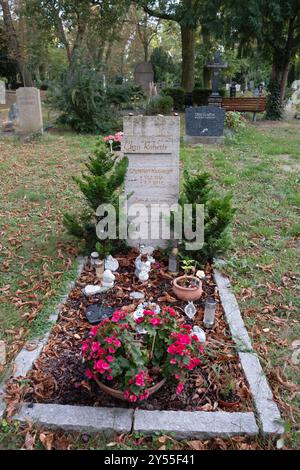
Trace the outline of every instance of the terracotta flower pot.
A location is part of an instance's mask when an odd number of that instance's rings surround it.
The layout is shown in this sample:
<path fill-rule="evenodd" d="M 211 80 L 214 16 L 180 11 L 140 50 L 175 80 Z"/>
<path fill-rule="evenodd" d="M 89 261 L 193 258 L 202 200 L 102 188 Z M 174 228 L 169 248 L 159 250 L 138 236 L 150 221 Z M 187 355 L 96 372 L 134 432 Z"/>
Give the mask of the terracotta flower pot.
<path fill-rule="evenodd" d="M 107 386 L 101 382 L 96 378 L 95 379 L 95 380 L 100 389 L 109 395 L 117 399 L 121 400 L 126 401 L 124 397 L 124 392 L 119 390 L 117 390 Z M 156 392 L 157 391 L 163 386 L 167 379 L 163 379 L 155 385 L 151 387 L 148 389 L 149 395 L 149 396 Z"/>
<path fill-rule="evenodd" d="M 219 404 L 220 405 L 228 409 L 235 408 L 239 405 L 241 401 L 240 397 L 239 397 L 236 395 L 232 398 L 226 401 L 227 400 L 222 400 L 220 397 L 220 395 L 218 395 L 217 400 Z"/>
<path fill-rule="evenodd" d="M 172 287 L 173 291 L 177 298 L 186 301 L 193 301 L 198 300 L 201 296 L 203 291 L 202 288 L 202 284 L 200 280 L 194 276 L 181 276 L 173 280 L 173 285 Z M 181 280 L 185 280 L 183 279 L 191 280 L 195 280 L 200 285 L 193 287 L 184 287 L 179 284 Z"/>

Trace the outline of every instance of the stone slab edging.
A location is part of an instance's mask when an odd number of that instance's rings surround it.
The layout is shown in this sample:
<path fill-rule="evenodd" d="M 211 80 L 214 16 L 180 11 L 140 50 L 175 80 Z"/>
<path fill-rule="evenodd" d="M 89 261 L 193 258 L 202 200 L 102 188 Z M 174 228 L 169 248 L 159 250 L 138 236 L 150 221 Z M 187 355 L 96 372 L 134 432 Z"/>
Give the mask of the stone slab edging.
<path fill-rule="evenodd" d="M 32 367 L 34 362 L 39 356 L 42 351 L 43 347 L 47 344 L 50 333 L 49 331 L 37 339 L 36 340 L 37 345 L 34 350 L 30 351 L 24 347 L 17 355 L 11 369 L 11 376 L 15 378 L 20 377 L 25 377 Z M 49 316 L 49 320 L 52 324 L 56 322 L 64 304 L 68 298 L 69 293 L 74 287 L 77 279 L 81 274 L 88 258 L 79 255 L 76 259 L 78 267 L 75 280 L 67 283 L 66 292 L 61 299 L 60 302 L 53 313 Z M 0 419 L 4 414 L 6 406 L 4 400 L 4 385 L 0 385 Z M 9 376 L 10 372 L 7 373 L 6 378 Z"/>
<path fill-rule="evenodd" d="M 231 437 L 239 435 L 256 436 L 259 431 L 253 412 L 226 412 L 218 411 L 214 412 L 196 411 L 159 411 L 135 410 L 133 430 L 145 434 L 151 434 L 157 431 L 163 431 L 167 433 L 173 433 L 177 439 L 185 439 L 189 438 L 202 439 L 217 437 Z"/>
<path fill-rule="evenodd" d="M 284 428 L 279 409 L 274 400 L 273 394 L 269 385 L 258 358 L 253 350 L 250 338 L 244 324 L 236 298 L 231 289 L 231 285 L 229 279 L 223 276 L 218 270 L 214 269 L 214 277 L 219 293 L 227 323 L 236 346 L 243 370 L 251 392 L 263 435 L 280 435 L 284 433 Z"/>
<path fill-rule="evenodd" d="M 123 408 L 107 408 L 84 406 L 79 406 L 33 403 L 35 404 L 27 404 L 23 405 L 17 414 L 13 418 L 18 421 L 23 422 L 34 422 L 36 425 L 50 429 L 63 429 L 70 432 L 93 433 L 102 433 L 107 436 L 111 436 L 115 433 L 131 433 L 134 410 Z"/>

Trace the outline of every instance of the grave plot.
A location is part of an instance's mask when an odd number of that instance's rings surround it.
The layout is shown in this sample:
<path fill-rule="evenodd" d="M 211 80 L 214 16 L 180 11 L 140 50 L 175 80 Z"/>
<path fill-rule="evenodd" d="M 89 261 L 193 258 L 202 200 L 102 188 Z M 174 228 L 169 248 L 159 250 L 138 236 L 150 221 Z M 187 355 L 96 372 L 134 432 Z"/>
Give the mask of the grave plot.
<path fill-rule="evenodd" d="M 144 301 L 156 302 L 161 308 L 172 307 L 178 315 L 178 321 L 182 323 L 189 322 L 184 312 L 186 302 L 175 299 L 171 287 L 172 278 L 167 269 L 167 259 L 156 254 L 157 262 L 147 282 L 140 284 L 134 275 L 134 260 L 138 253 L 133 251 L 125 258 L 119 258 L 120 267 L 115 287 L 106 293 L 86 297 L 82 291 L 86 284 L 97 284 L 97 279 L 92 269 L 87 265 L 71 293 L 50 335 L 48 343 L 27 378 L 29 381 L 24 400 L 31 402 L 114 407 L 134 407 L 134 403 L 116 399 L 102 391 L 95 382 L 87 380 L 81 354 L 81 346 L 90 331 L 90 326 L 86 318 L 86 312 L 90 305 L 100 305 L 104 307 L 112 307 L 116 311 L 122 309 L 131 317 L 141 301 L 134 301 L 130 296 L 131 292 L 137 290 L 145 295 Z M 148 410 L 161 410 L 212 411 L 216 410 L 243 411 L 251 411 L 251 395 L 239 363 L 238 357 L 223 315 L 222 307 L 218 299 L 215 328 L 206 331 L 207 339 L 206 351 L 203 357 L 203 364 L 195 369 L 186 383 L 182 393 L 176 394 L 176 382 L 167 383 L 148 399 L 139 403 L 137 407 Z M 208 266 L 207 279 L 203 284 L 204 292 L 200 300 L 195 302 L 197 312 L 192 324 L 202 327 L 205 299 L 215 293 L 215 286 Z M 107 385 L 112 386 L 107 380 Z"/>
<path fill-rule="evenodd" d="M 36 360 L 23 350 L 17 358 L 14 376 L 7 384 L 6 393 L 7 415 L 15 414 L 14 418 L 22 422 L 32 421 L 41 426 L 83 432 L 102 432 L 107 435 L 117 432 L 139 431 L 147 434 L 162 430 L 174 433 L 177 438 L 206 438 L 220 436 L 227 437 L 239 435 L 255 436 L 260 432 L 268 436 L 276 436 L 283 432 L 280 414 L 258 360 L 253 351 L 234 296 L 230 290 L 227 279 L 207 264 L 201 299 L 194 302 L 196 314 L 192 320 L 188 320 L 185 311 L 186 303 L 175 298 L 171 287 L 174 276 L 168 272 L 167 258 L 155 251 L 156 260 L 148 280 L 143 283 L 138 281 L 134 267 L 137 250 L 133 249 L 128 255 L 118 257 L 119 266 L 114 286 L 105 293 L 86 296 L 83 292 L 87 285 L 98 283 L 94 270 L 89 263 L 85 265 L 60 311 L 57 322 L 52 329 L 41 341 L 45 346 Z M 82 343 L 88 337 L 91 327 L 86 318 L 87 309 L 95 305 L 125 312 L 125 316 L 132 317 L 141 301 L 155 302 L 163 310 L 170 305 L 176 313 L 176 321 L 203 327 L 204 301 L 213 296 L 217 302 L 216 316 L 213 328 L 206 331 L 206 338 L 201 364 L 194 368 L 180 394 L 176 393 L 178 384 L 167 381 L 149 398 L 137 403 L 116 399 L 105 393 L 92 381 L 87 380 L 81 354 Z M 15 371 L 23 360 L 23 371 L 29 370 L 25 378 Z M 144 299 L 133 299 L 137 290 Z M 117 383 L 107 383 L 111 388 L 118 387 Z"/>

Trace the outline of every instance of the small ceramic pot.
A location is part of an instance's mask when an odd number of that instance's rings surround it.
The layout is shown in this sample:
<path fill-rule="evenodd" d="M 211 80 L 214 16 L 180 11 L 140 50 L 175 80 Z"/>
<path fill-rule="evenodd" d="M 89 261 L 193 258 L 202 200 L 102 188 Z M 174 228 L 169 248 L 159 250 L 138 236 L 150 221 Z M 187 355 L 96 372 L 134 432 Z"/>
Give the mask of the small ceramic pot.
<path fill-rule="evenodd" d="M 186 301 L 193 301 L 198 300 L 201 296 L 203 291 L 202 288 L 202 284 L 200 280 L 194 276 L 181 276 L 173 280 L 173 283 L 172 288 L 174 293 L 178 299 Z M 180 285 L 180 281 L 185 279 L 197 281 L 198 285 L 198 288 L 197 286 L 193 287 L 184 287 Z"/>
<path fill-rule="evenodd" d="M 121 400 L 126 401 L 124 397 L 124 392 L 119 390 L 117 390 L 107 386 L 101 382 L 96 378 L 95 379 L 95 380 L 100 389 L 109 395 L 117 399 Z M 167 379 L 163 379 L 155 385 L 151 387 L 148 389 L 149 395 L 149 396 L 156 392 L 157 391 L 165 384 L 166 380 Z"/>

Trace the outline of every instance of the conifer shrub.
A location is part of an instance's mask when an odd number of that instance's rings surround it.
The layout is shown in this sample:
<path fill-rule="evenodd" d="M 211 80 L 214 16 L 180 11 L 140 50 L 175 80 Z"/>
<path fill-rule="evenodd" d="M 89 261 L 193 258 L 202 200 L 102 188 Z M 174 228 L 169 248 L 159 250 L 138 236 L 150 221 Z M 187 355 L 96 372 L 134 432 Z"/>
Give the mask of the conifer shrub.
<path fill-rule="evenodd" d="M 232 195 L 228 194 L 224 196 L 219 196 L 213 191 L 212 179 L 210 173 L 200 173 L 192 176 L 187 170 L 184 173 L 183 193 L 182 191 L 181 204 L 191 204 L 193 208 L 193 219 L 192 217 L 193 231 L 196 227 L 195 214 L 195 208 L 196 204 L 204 204 L 204 243 L 202 248 L 198 251 L 187 251 L 184 247 L 183 254 L 202 263 L 214 261 L 212 259 L 223 253 L 229 248 L 231 240 L 230 237 L 230 226 L 234 216 L 235 210 L 232 206 Z"/>
<path fill-rule="evenodd" d="M 96 224 L 102 219 L 96 216 L 96 210 L 102 204 L 109 204 L 113 205 L 118 215 L 119 197 L 126 175 L 129 160 L 125 157 L 120 160 L 107 148 L 103 142 L 99 141 L 95 150 L 94 154 L 86 165 L 88 172 L 83 172 L 81 177 L 73 177 L 84 197 L 86 205 L 85 209 L 79 216 L 68 213 L 64 213 L 64 224 L 70 234 L 85 241 L 86 249 L 91 250 L 95 249 L 96 245 L 100 255 L 104 256 L 109 253 L 113 253 L 123 247 L 124 242 L 117 240 L 106 240 L 99 242 L 96 233 Z"/>

